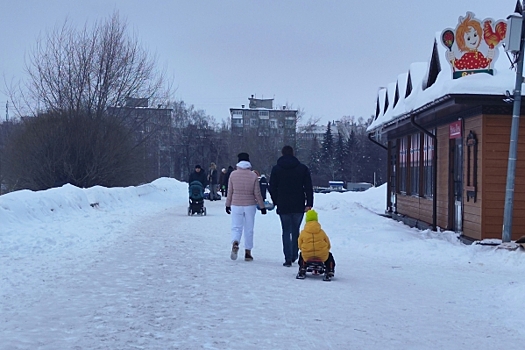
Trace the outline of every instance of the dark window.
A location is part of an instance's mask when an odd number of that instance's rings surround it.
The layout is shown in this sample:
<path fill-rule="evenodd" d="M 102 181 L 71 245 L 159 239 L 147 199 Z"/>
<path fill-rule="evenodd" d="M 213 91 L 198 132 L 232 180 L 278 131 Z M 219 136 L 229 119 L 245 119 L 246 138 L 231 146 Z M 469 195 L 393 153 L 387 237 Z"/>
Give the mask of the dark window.
<path fill-rule="evenodd" d="M 399 170 L 398 174 L 399 180 L 399 192 L 406 193 L 407 189 L 407 178 L 408 160 L 408 156 L 407 139 L 408 138 L 404 137 L 399 140 Z"/>
<path fill-rule="evenodd" d="M 476 135 L 473 131 L 471 131 L 467 137 L 466 146 L 467 144 L 467 174 L 466 178 L 467 182 L 466 186 L 467 200 L 468 201 L 472 198 L 475 203 L 477 199 L 477 163 L 478 143 Z"/>
<path fill-rule="evenodd" d="M 423 165 L 424 169 L 423 178 L 423 195 L 426 197 L 433 198 L 433 190 L 434 180 L 433 175 L 434 171 L 433 167 L 434 153 L 434 139 L 426 134 L 424 135 L 423 154 Z"/>
<path fill-rule="evenodd" d="M 441 69 L 440 66 L 439 57 L 439 53 L 437 48 L 437 44 L 435 41 L 434 44 L 433 51 L 429 67 L 429 72 L 428 79 L 426 83 L 425 89 L 431 86 L 436 82 L 437 78 L 438 75 Z"/>
<path fill-rule="evenodd" d="M 410 194 L 415 195 L 419 195 L 420 191 L 419 190 L 419 186 L 420 182 L 419 178 L 420 164 L 420 134 L 411 135 L 410 152 Z"/>
<path fill-rule="evenodd" d="M 396 106 L 398 101 L 399 101 L 399 87 L 396 83 L 396 86 L 394 100 L 394 107 Z"/>
<path fill-rule="evenodd" d="M 412 81 L 410 71 L 407 78 L 407 85 L 406 89 L 405 98 L 406 98 L 411 94 L 412 90 Z"/>

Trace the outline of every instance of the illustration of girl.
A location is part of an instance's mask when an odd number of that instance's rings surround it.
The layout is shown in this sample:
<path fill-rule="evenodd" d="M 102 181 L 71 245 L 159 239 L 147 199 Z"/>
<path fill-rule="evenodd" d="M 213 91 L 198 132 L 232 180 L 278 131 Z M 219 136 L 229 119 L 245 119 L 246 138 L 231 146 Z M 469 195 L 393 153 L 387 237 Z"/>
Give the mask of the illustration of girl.
<path fill-rule="evenodd" d="M 456 29 L 456 41 L 459 51 L 464 54 L 458 59 L 455 58 L 454 54 L 451 50 L 447 52 L 447 58 L 457 70 L 468 70 L 485 69 L 490 68 L 490 64 L 494 57 L 494 47 L 489 47 L 486 58 L 478 49 L 481 43 L 483 36 L 483 32 L 481 24 L 478 20 L 472 18 L 473 14 L 469 12 L 465 18 L 460 18 L 460 23 Z"/>

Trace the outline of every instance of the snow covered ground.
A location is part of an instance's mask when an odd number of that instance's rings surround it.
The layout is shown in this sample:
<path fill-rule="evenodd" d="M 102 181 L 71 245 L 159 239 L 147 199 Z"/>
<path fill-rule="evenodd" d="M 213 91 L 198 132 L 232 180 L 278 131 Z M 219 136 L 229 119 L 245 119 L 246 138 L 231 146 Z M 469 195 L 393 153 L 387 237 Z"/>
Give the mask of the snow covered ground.
<path fill-rule="evenodd" d="M 79 189 L 69 185 L 41 192 L 21 191 L 0 196 L 0 349 L 322 349 L 523 349 L 525 345 L 525 319 L 522 308 L 525 297 L 525 255 L 523 250 L 511 251 L 478 245 L 463 246 L 452 232 L 419 231 L 378 215 L 385 209 L 385 186 L 364 192 L 316 194 L 314 205 L 319 214 L 319 221 L 331 239 L 337 266 L 333 282 L 323 282 L 320 278 L 294 279 L 298 267 L 283 267 L 279 218 L 274 211 L 256 217 L 254 261 L 230 260 L 230 218 L 224 211 L 224 201 L 206 202 L 208 215 L 204 217 L 187 217 L 187 184 L 171 179 L 160 179 L 152 183 L 138 187 L 108 189 L 100 187 Z"/>

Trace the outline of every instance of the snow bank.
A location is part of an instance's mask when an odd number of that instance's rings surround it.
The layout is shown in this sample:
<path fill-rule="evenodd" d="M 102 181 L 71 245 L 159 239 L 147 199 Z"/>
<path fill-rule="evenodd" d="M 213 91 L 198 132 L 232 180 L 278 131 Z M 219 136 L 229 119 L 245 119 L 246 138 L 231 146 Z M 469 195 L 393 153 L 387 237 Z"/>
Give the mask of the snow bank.
<path fill-rule="evenodd" d="M 20 190 L 0 196 L 0 256 L 12 255 L 39 254 L 58 252 L 70 253 L 78 249 L 95 249 L 97 245 L 111 241 L 126 229 L 128 223 L 138 216 L 161 210 L 167 207 L 187 201 L 186 190 L 188 185 L 173 179 L 161 178 L 151 183 L 135 187 L 117 188 L 107 188 L 99 186 L 83 189 L 67 184 L 61 187 L 40 191 Z"/>

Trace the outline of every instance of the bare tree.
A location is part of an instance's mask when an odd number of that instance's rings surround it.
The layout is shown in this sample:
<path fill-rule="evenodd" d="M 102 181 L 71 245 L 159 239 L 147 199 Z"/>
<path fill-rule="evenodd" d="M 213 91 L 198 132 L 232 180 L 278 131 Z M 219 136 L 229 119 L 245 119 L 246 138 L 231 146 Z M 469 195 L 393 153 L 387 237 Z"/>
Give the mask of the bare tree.
<path fill-rule="evenodd" d="M 134 97 L 159 102 L 167 99 L 163 74 L 156 69 L 156 59 L 140 46 L 137 39 L 127 34 L 127 26 L 115 11 L 112 16 L 89 27 L 86 25 L 79 31 L 66 20 L 63 25 L 39 38 L 26 63 L 27 81 L 19 88 L 18 93 L 11 91 L 11 96 L 17 96 L 16 104 L 19 115 L 28 115 L 18 133 L 12 137 L 6 147 L 7 161 L 10 166 L 9 178 L 14 189 L 21 188 L 41 189 L 68 182 L 78 186 L 91 186 L 95 185 L 118 186 L 136 184 L 143 178 L 144 167 L 138 155 L 145 154 L 144 143 L 149 139 L 158 139 L 156 131 L 167 125 L 154 120 L 158 114 L 136 114 L 134 108 L 117 108 L 126 105 L 127 100 Z M 137 133 L 146 129 L 146 133 L 139 138 Z"/>
<path fill-rule="evenodd" d="M 29 77 L 24 87 L 23 94 L 26 107 L 36 116 L 40 111 L 87 115 L 94 118 L 102 118 L 105 114 L 107 107 L 123 105 L 127 97 L 140 97 L 152 99 L 154 103 L 167 98 L 163 89 L 164 75 L 156 70 L 156 57 L 152 58 L 146 50 L 139 45 L 137 38 L 131 37 L 127 34 L 127 24 L 121 20 L 116 11 L 112 16 L 104 21 L 96 22 L 91 28 L 86 24 L 81 30 L 77 30 L 66 20 L 62 26 L 58 27 L 39 38 L 26 63 L 26 71 Z"/>

